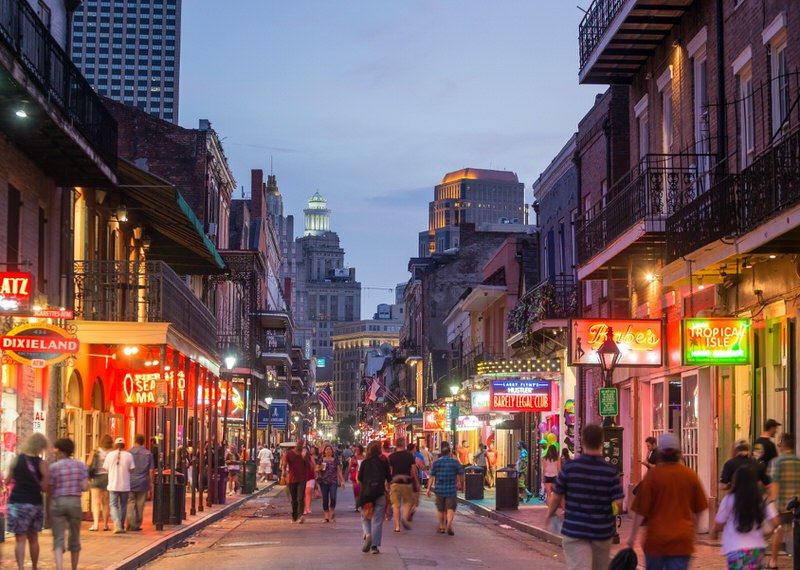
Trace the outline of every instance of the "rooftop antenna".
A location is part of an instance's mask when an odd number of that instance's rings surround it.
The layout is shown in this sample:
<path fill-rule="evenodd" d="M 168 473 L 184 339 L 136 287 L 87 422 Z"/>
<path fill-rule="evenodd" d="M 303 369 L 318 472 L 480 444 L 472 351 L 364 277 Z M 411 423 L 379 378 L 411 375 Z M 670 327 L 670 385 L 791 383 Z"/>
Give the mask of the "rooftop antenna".
<path fill-rule="evenodd" d="M 241 194 L 243 200 L 245 197 L 245 192 L 244 185 L 242 185 L 241 188 Z"/>
<path fill-rule="evenodd" d="M 270 175 L 272 175 L 274 174 L 273 169 L 273 158 L 271 154 L 270 159 Z"/>

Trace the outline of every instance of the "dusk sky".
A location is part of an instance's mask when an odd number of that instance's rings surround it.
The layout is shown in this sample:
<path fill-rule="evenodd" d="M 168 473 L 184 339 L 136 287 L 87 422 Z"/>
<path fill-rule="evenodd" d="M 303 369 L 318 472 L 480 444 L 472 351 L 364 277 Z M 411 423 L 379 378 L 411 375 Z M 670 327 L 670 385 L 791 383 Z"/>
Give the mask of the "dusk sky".
<path fill-rule="evenodd" d="M 331 226 L 340 235 L 348 266 L 355 266 L 362 285 L 362 318 L 371 318 L 376 303 L 393 301 L 388 289 L 408 280 L 407 261 L 417 254 L 417 233 L 427 227 L 427 205 L 444 173 L 466 167 L 505 169 L 516 172 L 524 183 L 526 203 L 532 202 L 531 184 L 569 138 L 601 87 L 578 87 L 577 34 L 582 13 L 574 2 L 534 0 L 340 1 L 184 0 L 181 50 L 180 125 L 196 128 L 199 118 L 208 118 L 221 138 L 238 185 L 249 195 L 251 168 L 269 170 L 271 156 L 287 214 L 294 213 L 297 233 L 302 233 L 305 201 L 318 189 L 333 211 Z"/>

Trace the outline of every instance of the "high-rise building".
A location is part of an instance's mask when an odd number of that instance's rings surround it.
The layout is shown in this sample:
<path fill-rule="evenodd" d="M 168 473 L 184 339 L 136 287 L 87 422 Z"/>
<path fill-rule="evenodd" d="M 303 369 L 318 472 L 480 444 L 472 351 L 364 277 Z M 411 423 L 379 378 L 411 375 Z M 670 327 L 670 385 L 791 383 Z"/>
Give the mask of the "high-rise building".
<path fill-rule="evenodd" d="M 526 208 L 524 202 L 524 185 L 513 172 L 467 168 L 448 173 L 434 189 L 434 200 L 429 203 L 429 228 L 419 234 L 419 256 L 424 257 L 458 247 L 460 243 L 460 225 L 466 223 L 478 226 L 493 224 L 527 224 Z"/>
<path fill-rule="evenodd" d="M 72 60 L 99 94 L 140 109 L 150 114 L 174 123 L 178 123 L 181 0 L 159 0 L 141 1 L 119 0 L 84 0 L 74 14 L 72 26 Z"/>

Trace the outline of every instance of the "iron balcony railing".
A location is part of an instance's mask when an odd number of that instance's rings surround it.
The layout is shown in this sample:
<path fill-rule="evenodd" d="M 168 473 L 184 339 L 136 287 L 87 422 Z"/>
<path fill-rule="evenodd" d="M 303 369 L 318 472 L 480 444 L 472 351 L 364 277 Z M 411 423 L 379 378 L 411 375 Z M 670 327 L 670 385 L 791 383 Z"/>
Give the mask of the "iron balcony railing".
<path fill-rule="evenodd" d="M 214 356 L 217 352 L 216 319 L 206 306 L 197 298 L 186 284 L 166 263 L 159 261 L 141 261 L 114 260 L 110 261 L 74 261 L 75 307 L 76 318 L 93 321 L 138 322 L 167 322 Z"/>
<path fill-rule="evenodd" d="M 583 69 L 616 15 L 624 4 L 626 0 L 595 0 L 585 14 L 579 26 L 579 46 L 580 68 Z"/>
<path fill-rule="evenodd" d="M 525 293 L 519 300 L 508 316 L 508 331 L 510 335 L 525 332 L 536 322 L 549 319 L 564 319 L 577 316 L 577 290 L 574 278 L 569 275 L 558 275 L 546 279 Z"/>
<path fill-rule="evenodd" d="M 0 39 L 17 57 L 27 72 L 32 82 L 45 94 L 45 98 L 62 111 L 70 123 L 76 127 L 108 165 L 115 166 L 117 154 L 117 123 L 81 73 L 44 25 L 26 0 L 0 0 Z"/>
<path fill-rule="evenodd" d="M 710 155 L 685 153 L 681 154 L 648 154 L 632 169 L 620 178 L 597 203 L 579 217 L 576 230 L 578 262 L 582 264 L 608 247 L 610 243 L 641 222 L 656 222 L 651 231 L 663 232 L 666 218 L 706 190 L 710 183 L 708 169 Z"/>
<path fill-rule="evenodd" d="M 287 335 L 283 332 L 274 331 L 268 329 L 263 332 L 261 339 L 261 353 L 290 353 L 291 347 L 288 342 Z"/>

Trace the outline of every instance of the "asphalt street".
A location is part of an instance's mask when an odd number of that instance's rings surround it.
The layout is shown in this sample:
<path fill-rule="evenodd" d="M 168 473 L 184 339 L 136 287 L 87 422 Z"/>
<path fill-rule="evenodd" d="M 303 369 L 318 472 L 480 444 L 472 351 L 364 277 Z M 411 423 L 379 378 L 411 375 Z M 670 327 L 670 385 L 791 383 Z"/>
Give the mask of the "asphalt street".
<path fill-rule="evenodd" d="M 454 526 L 455 536 L 437 534 L 436 515 L 432 499 L 424 499 L 414 518 L 412 530 L 395 533 L 393 521 L 385 523 L 380 555 L 361 553 L 362 537 L 359 514 L 355 512 L 352 491 L 349 482 L 345 490 L 341 490 L 336 523 L 323 523 L 320 500 L 313 501 L 311 514 L 303 525 L 290 524 L 290 509 L 284 488 L 278 487 L 263 497 L 250 501 L 230 516 L 208 527 L 181 545 L 150 564 L 147 568 L 168 570 L 214 568 L 248 569 L 252 568 L 309 569 L 365 568 L 376 569 L 469 568 L 516 568 L 559 569 L 565 567 L 560 548 L 476 514 L 463 507 L 458 510 Z"/>

